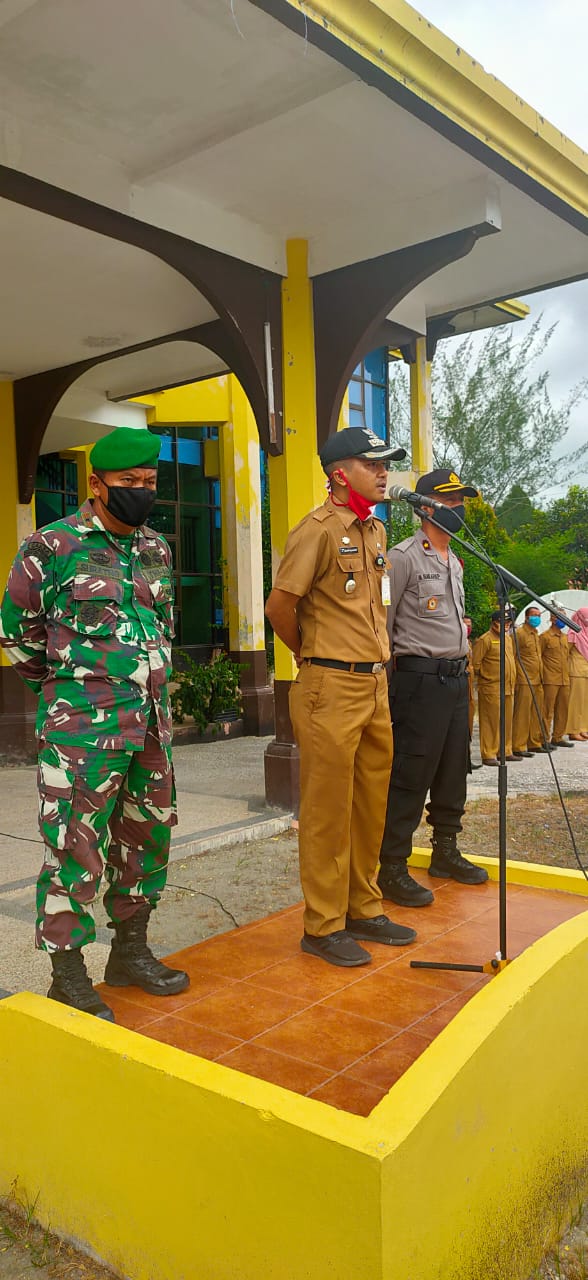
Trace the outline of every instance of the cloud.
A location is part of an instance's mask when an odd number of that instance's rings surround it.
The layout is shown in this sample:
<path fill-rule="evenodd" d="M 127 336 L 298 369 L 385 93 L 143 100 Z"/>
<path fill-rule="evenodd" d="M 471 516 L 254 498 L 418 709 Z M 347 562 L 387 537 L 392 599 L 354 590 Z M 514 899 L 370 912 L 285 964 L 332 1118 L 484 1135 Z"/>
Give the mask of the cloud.
<path fill-rule="evenodd" d="M 581 147 L 588 151 L 588 114 L 586 110 L 586 50 L 588 46 L 588 3 L 584 0 L 515 0 L 495 0 L 489 5 L 486 0 L 415 0 L 416 6 L 423 15 L 546 118 Z M 531 321 L 542 311 L 546 326 L 558 325 L 543 360 L 549 372 L 549 390 L 554 405 L 565 400 L 574 386 L 587 378 L 586 337 L 588 330 L 588 280 L 532 295 L 524 299 L 531 308 Z M 588 400 L 584 400 L 572 413 L 569 432 L 559 452 L 573 450 L 588 440 Z M 569 479 L 576 483 L 588 484 L 588 462 L 584 470 Z M 562 494 L 568 486 L 562 486 L 543 495 L 543 501 Z M 530 321 L 515 326 L 518 332 Z"/>

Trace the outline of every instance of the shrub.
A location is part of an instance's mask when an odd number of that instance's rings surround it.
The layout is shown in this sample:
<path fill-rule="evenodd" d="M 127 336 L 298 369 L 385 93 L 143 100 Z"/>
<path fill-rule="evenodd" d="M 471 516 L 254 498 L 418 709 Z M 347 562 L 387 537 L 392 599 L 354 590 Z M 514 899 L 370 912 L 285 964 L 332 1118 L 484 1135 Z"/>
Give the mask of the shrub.
<path fill-rule="evenodd" d="M 198 732 L 203 733 L 209 723 L 222 718 L 223 713 L 233 715 L 241 710 L 241 695 L 239 685 L 241 666 L 230 659 L 226 653 L 220 652 L 207 664 L 196 664 L 185 652 L 181 651 L 182 670 L 173 669 L 172 680 L 178 685 L 171 693 L 172 716 L 175 723 L 182 724 L 185 716 L 192 716 Z"/>

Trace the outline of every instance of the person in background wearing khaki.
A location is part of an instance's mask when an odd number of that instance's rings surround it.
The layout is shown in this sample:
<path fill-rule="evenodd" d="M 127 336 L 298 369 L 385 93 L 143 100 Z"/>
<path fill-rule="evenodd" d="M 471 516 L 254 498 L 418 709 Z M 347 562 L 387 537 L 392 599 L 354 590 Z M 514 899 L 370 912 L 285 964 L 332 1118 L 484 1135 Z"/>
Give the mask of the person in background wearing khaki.
<path fill-rule="evenodd" d="M 516 653 L 516 678 L 513 725 L 513 754 L 523 756 L 554 750 L 551 744 L 544 744 L 533 695 L 541 717 L 543 712 L 542 666 L 540 641 L 537 629 L 541 620 L 540 610 L 535 606 L 529 606 L 525 611 L 525 623 L 515 631 L 519 649 Z M 533 688 L 532 696 L 528 681 Z"/>
<path fill-rule="evenodd" d="M 478 712 L 480 736 L 480 748 L 483 764 L 489 766 L 499 766 L 500 726 L 499 722 L 500 708 L 500 611 L 496 610 L 491 616 L 491 625 L 489 630 L 476 640 L 473 653 L 474 667 L 478 682 Z M 522 755 L 514 755 L 512 744 L 513 707 L 516 676 L 516 666 L 510 621 L 507 617 L 505 641 L 505 752 L 506 760 L 512 762 L 522 760 Z"/>
<path fill-rule="evenodd" d="M 472 625 L 472 619 L 467 615 L 462 619 L 466 630 L 468 645 L 468 683 L 469 705 L 469 728 L 470 744 L 472 739 L 475 711 L 474 670 L 473 655 L 473 650 L 471 641 Z"/>
<path fill-rule="evenodd" d="M 576 611 L 572 616 L 571 620 L 581 626 L 582 630 L 578 633 L 570 631 L 567 636 L 570 647 L 570 696 L 568 712 L 568 736 L 574 741 L 588 740 L 588 608 L 584 607 Z"/>
<path fill-rule="evenodd" d="M 540 643 L 543 672 L 544 720 L 547 734 L 554 746 L 573 747 L 573 743 L 564 740 L 567 726 L 570 691 L 570 647 L 564 632 L 565 624 L 552 615 L 551 627 L 540 636 Z"/>
<path fill-rule="evenodd" d="M 392 756 L 392 736 L 385 665 L 390 655 L 385 615 L 389 597 L 385 528 L 372 514 L 372 506 L 384 498 L 389 458 L 400 457 L 369 429 L 347 428 L 330 437 L 320 454 L 330 493 L 324 505 L 311 512 L 291 531 L 266 608 L 267 617 L 279 638 L 290 648 L 300 669 L 290 691 L 290 715 L 300 754 L 299 854 L 301 883 L 305 901 L 303 951 L 341 967 L 369 964 L 371 955 L 358 941 L 403 945 L 415 941 L 415 930 L 394 924 L 382 912 L 382 895 L 376 879 Z"/>

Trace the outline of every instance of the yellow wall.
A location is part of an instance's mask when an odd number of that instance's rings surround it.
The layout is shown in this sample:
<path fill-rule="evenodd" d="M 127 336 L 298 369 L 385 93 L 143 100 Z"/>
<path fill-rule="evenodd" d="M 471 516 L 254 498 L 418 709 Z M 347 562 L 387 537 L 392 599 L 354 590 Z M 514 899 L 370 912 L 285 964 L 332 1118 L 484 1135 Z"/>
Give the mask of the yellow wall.
<path fill-rule="evenodd" d="M 34 528 L 34 503 L 24 505 L 19 503 L 17 462 L 14 420 L 13 391 L 11 382 L 0 383 L 0 596 L 4 590 L 12 562 L 21 542 Z M 9 666 L 4 650 L 0 650 L 0 665 Z"/>
<path fill-rule="evenodd" d="M 230 410 L 230 380 L 233 375 L 227 374 L 197 382 L 192 384 L 137 398 L 134 402 L 153 407 L 147 410 L 147 421 L 161 424 L 205 424 L 222 423 L 228 419 Z"/>
<path fill-rule="evenodd" d="M 261 1280 L 473 1280 L 525 1280 L 586 1177 L 588 1113 L 585 1103 L 585 1047 L 588 1040 L 588 1002 L 577 997 L 585 988 L 588 945 L 588 913 L 580 914 L 535 944 L 473 998 L 364 1120 L 26 993 L 0 1001 L 0 1194 L 8 1194 L 14 1178 L 44 1224 L 81 1240 L 131 1280 Z M 516 882 L 520 866 L 514 864 L 508 874 Z"/>

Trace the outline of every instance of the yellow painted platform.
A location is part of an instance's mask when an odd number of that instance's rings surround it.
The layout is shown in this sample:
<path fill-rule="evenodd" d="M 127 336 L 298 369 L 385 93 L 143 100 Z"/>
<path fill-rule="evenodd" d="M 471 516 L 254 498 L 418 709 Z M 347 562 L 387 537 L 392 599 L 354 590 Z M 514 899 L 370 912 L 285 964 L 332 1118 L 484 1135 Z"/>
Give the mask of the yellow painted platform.
<path fill-rule="evenodd" d="M 588 1124 L 585 1092 L 588 944 L 586 882 L 574 873 L 554 873 L 555 890 L 548 889 L 549 872 L 536 868 L 542 888 L 516 887 L 511 906 L 522 953 L 497 977 L 486 981 L 463 1002 L 450 991 L 437 1008 L 454 1001 L 455 1015 L 434 1037 L 366 1115 L 351 1114 L 341 1093 L 329 1105 L 318 1083 L 307 1097 L 227 1066 L 231 1050 L 222 1049 L 222 1061 L 207 1061 L 153 1037 L 154 1014 L 127 988 L 116 1011 L 126 1002 L 145 1033 L 105 1024 L 29 994 L 0 1002 L 0 1193 L 7 1194 L 15 1177 L 45 1224 L 82 1242 L 122 1274 L 140 1280 L 403 1280 L 524 1280 L 585 1176 Z M 451 886 L 446 900 L 440 885 L 442 936 L 428 932 L 420 953 L 434 956 L 460 945 L 459 960 L 473 947 L 472 960 L 491 944 L 481 916 L 494 910 L 495 886 L 484 886 L 485 900 Z M 333 1001 L 332 987 L 311 1005 L 340 1009 L 340 1018 L 384 1024 L 391 1016 L 381 997 L 411 980 L 400 971 L 407 957 L 383 958 L 381 947 L 373 965 L 350 981 L 343 1000 Z M 294 909 L 284 914 L 283 956 L 274 957 L 279 917 L 248 928 L 251 950 L 268 962 L 248 976 L 233 977 L 224 1013 L 234 1003 L 234 1029 L 241 1027 L 247 987 L 262 988 L 270 968 L 299 959 L 294 942 Z M 202 958 L 203 977 L 214 972 L 207 946 L 237 942 L 236 955 L 245 956 L 248 938 L 239 931 L 190 949 Z M 193 992 L 188 1021 L 204 1030 L 199 1001 L 212 1017 L 213 998 Z M 370 1020 L 359 987 L 377 977 L 382 985 Z M 528 883 L 529 867 L 510 863 L 509 881 Z M 460 893 L 478 904 L 471 919 L 459 911 Z M 363 1001 L 361 1016 L 345 1005 L 346 998 Z M 299 1000 L 293 980 L 281 996 Z M 161 1014 L 181 1023 L 187 1010 Z M 386 1024 L 385 1047 L 396 1038 Z M 415 1022 L 432 1017 L 423 1007 Z M 326 1052 L 317 1043 L 314 1063 Z M 319 963 L 305 956 L 316 976 Z"/>

